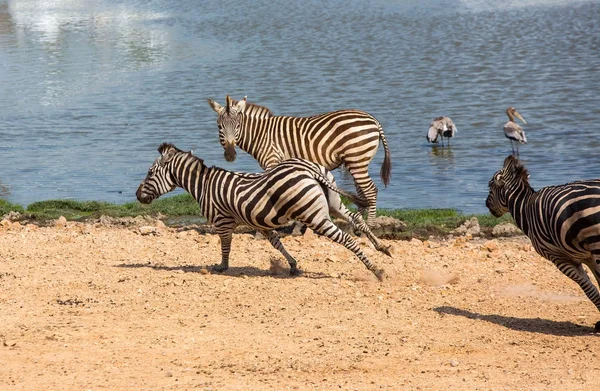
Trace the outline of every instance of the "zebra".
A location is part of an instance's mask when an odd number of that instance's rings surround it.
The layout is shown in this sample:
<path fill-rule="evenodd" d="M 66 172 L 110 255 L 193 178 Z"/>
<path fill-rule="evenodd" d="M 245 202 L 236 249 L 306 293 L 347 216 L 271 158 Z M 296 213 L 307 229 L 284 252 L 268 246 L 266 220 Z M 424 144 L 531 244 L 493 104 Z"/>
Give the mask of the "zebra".
<path fill-rule="evenodd" d="M 230 162 L 235 160 L 236 154 L 235 147 L 238 146 L 255 158 L 263 169 L 271 168 L 280 161 L 291 158 L 302 158 L 323 165 L 330 171 L 343 165 L 353 178 L 358 194 L 367 200 L 367 221 L 372 222 L 376 215 L 377 187 L 368 174 L 368 165 L 375 155 L 381 139 L 385 154 L 380 175 L 386 188 L 391 178 L 391 160 L 389 148 L 381 125 L 378 120 L 366 112 L 355 110 L 341 110 L 308 117 L 275 116 L 268 108 L 247 102 L 246 97 L 239 101 L 235 101 L 227 94 L 225 107 L 209 98 L 208 103 L 218 115 L 219 140 L 224 150 L 225 159 Z"/>
<path fill-rule="evenodd" d="M 359 206 L 365 206 L 366 201 L 359 196 L 337 188 L 333 175 L 322 166 L 302 159 L 288 159 L 262 173 L 241 173 L 204 165 L 203 160 L 168 143 L 162 143 L 158 149 L 160 154 L 137 189 L 136 196 L 141 203 L 147 204 L 180 186 L 198 201 L 202 215 L 213 225 L 221 240 L 222 262 L 212 267 L 217 272 L 228 270 L 232 233 L 239 223 L 255 228 L 265 236 L 273 247 L 283 254 L 290 266 L 290 276 L 298 275 L 297 261 L 287 252 L 274 229 L 294 220 L 303 223 L 316 233 L 327 237 L 351 250 L 379 280 L 383 280 L 385 272 L 370 261 L 360 249 L 356 241 L 332 222 L 330 214 L 350 222 L 353 228 L 366 234 L 377 250 L 391 256 L 388 248 L 370 230 L 359 213 L 348 210 L 341 201 L 341 194 Z"/>
<path fill-rule="evenodd" d="M 600 286 L 600 179 L 573 182 L 562 185 L 545 187 L 536 191 L 529 185 L 529 175 L 527 170 L 515 156 L 511 155 L 505 159 L 503 168 L 496 172 L 489 183 L 489 194 L 486 200 L 486 206 L 495 217 L 499 217 L 509 211 L 518 226 L 530 239 L 537 253 L 549 260 L 564 274 L 578 284 L 600 311 L 600 295 L 583 268 L 583 263 L 589 268 Z M 600 330 L 600 320 L 595 325 L 596 330 Z"/>

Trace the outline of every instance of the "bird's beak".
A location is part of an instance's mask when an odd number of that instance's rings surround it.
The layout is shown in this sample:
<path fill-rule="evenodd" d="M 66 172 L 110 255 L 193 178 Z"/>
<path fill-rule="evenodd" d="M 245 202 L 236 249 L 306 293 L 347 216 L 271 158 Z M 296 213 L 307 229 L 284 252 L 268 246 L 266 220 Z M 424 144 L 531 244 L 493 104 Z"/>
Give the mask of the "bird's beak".
<path fill-rule="evenodd" d="M 520 114 L 515 110 L 514 114 L 525 124 L 526 124 L 526 122 Z"/>

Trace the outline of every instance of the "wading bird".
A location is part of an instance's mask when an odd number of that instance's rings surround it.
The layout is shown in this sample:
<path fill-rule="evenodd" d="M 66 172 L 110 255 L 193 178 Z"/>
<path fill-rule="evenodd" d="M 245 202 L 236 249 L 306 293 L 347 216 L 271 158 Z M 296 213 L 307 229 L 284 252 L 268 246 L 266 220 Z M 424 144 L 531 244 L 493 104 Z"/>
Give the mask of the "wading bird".
<path fill-rule="evenodd" d="M 521 126 L 516 123 L 514 118 L 515 116 L 521 120 L 525 125 L 526 122 L 513 106 L 507 108 L 506 113 L 509 118 L 509 122 L 504 125 L 504 133 L 506 137 L 510 140 L 513 155 L 515 154 L 515 150 L 513 145 L 513 141 L 517 142 L 516 143 L 516 156 L 519 157 L 518 147 L 518 143 L 523 144 L 527 143 L 527 139 L 524 131 Z"/>
<path fill-rule="evenodd" d="M 457 134 L 457 129 L 452 120 L 448 117 L 436 117 L 431 123 L 428 131 L 427 138 L 428 142 L 434 143 L 438 143 L 438 137 L 441 136 L 442 146 L 444 146 L 443 138 L 446 137 L 448 138 L 448 147 L 450 144 L 450 138 L 454 136 L 456 132 Z"/>

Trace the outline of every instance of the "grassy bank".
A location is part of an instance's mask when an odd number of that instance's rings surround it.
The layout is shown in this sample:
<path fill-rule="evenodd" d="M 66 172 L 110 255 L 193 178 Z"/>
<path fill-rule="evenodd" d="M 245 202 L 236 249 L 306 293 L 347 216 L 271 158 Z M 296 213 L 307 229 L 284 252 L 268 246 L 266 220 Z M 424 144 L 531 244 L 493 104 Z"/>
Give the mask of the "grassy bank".
<path fill-rule="evenodd" d="M 134 217 L 140 215 L 146 215 L 155 216 L 159 214 L 170 217 L 199 216 L 199 209 L 197 203 L 189 194 L 182 194 L 159 199 L 148 205 L 133 202 L 120 205 L 105 202 L 91 201 L 57 200 L 42 201 L 33 203 L 25 208 L 19 205 L 0 200 L 0 217 L 12 211 L 21 213 L 24 219 L 41 222 L 56 219 L 62 215 L 68 220 L 80 221 L 98 218 L 103 215 L 114 217 Z M 483 214 L 465 215 L 453 209 L 379 209 L 377 215 L 393 217 L 402 221 L 407 224 L 407 231 L 404 236 L 426 237 L 430 235 L 445 235 L 472 217 L 476 216 L 482 229 L 490 228 L 500 223 L 511 221 L 510 216 L 506 215 L 501 218 L 495 218 L 489 214 Z"/>

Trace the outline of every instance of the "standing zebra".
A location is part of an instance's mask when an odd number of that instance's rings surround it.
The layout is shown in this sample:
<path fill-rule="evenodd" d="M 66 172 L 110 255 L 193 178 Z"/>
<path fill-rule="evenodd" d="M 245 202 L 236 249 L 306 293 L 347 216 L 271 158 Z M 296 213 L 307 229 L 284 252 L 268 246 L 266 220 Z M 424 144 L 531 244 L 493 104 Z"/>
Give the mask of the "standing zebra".
<path fill-rule="evenodd" d="M 378 189 L 369 176 L 368 165 L 375 155 L 381 139 L 385 153 L 380 175 L 385 186 L 389 184 L 391 173 L 391 161 L 389 149 L 380 123 L 370 114 L 356 110 L 343 110 L 307 117 L 274 116 L 268 108 L 249 103 L 244 99 L 236 102 L 227 95 L 225 107 L 208 98 L 208 103 L 218 115 L 219 140 L 225 150 L 224 154 L 227 161 L 235 161 L 235 145 L 239 147 L 253 156 L 263 169 L 271 168 L 280 161 L 291 158 L 301 158 L 320 164 L 332 171 L 343 164 L 352 176 L 358 193 L 368 201 L 367 219 L 370 223 L 376 214 L 376 204 Z"/>
<path fill-rule="evenodd" d="M 530 239 L 534 248 L 540 255 L 553 262 L 559 270 L 578 284 L 600 311 L 600 294 L 589 278 L 582 265 L 587 265 L 600 286 L 600 180 L 577 181 L 562 185 L 546 187 L 536 191 L 529 185 L 527 169 L 512 155 L 505 159 L 503 168 L 495 173 L 489 184 L 489 194 L 486 200 L 486 205 L 492 214 L 497 218 L 509 211 L 517 225 Z M 600 321 L 594 326 L 600 331 Z"/>
<path fill-rule="evenodd" d="M 158 149 L 161 155 L 153 164 L 136 192 L 137 200 L 146 204 L 177 187 L 182 187 L 198 201 L 201 212 L 214 227 L 221 240 L 222 263 L 213 267 L 217 272 L 228 270 L 232 234 L 237 224 L 244 224 L 257 229 L 269 240 L 272 246 L 281 252 L 290 265 L 290 275 L 299 274 L 296 260 L 286 251 L 274 230 L 293 219 L 306 225 L 318 234 L 325 236 L 349 249 L 382 281 L 385 271 L 376 267 L 363 253 L 354 239 L 332 223 L 330 213 L 351 223 L 354 229 L 364 232 L 378 250 L 390 256 L 389 250 L 372 233 L 360 215 L 349 211 L 341 202 L 340 193 L 358 205 L 364 206 L 366 202 L 355 195 L 337 188 L 332 174 L 322 166 L 300 159 L 289 159 L 261 174 L 236 173 L 216 167 L 206 167 L 202 160 L 167 143 L 163 143 Z"/>

